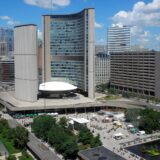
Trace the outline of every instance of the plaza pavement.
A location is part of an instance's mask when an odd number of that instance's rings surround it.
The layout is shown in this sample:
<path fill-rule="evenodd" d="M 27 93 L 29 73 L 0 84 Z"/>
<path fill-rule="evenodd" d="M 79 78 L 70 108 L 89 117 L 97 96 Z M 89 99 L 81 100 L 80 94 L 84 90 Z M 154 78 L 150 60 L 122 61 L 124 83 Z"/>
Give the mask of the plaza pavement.
<path fill-rule="evenodd" d="M 113 126 L 113 122 L 107 123 L 103 123 L 102 120 L 105 117 L 101 115 L 98 115 L 94 113 L 94 119 L 93 117 L 93 113 L 88 113 L 90 114 L 81 114 L 63 115 L 67 117 L 67 118 L 71 117 L 80 118 L 85 118 L 91 121 L 87 124 L 87 126 L 93 133 L 95 135 L 99 134 L 104 147 L 105 147 L 110 150 L 127 160 L 143 160 L 145 159 L 125 149 L 126 147 L 135 145 L 148 142 L 153 141 L 160 139 L 160 133 L 156 133 L 149 135 L 143 135 L 139 136 L 135 134 L 130 133 L 127 129 L 127 124 L 124 122 L 122 122 L 122 127 L 117 128 L 114 124 Z M 123 135 L 123 139 L 119 140 L 116 140 L 113 135 L 117 133 L 122 133 Z M 121 144 L 125 143 L 125 146 Z M 96 118 L 98 120 L 95 120 L 95 116 Z"/>

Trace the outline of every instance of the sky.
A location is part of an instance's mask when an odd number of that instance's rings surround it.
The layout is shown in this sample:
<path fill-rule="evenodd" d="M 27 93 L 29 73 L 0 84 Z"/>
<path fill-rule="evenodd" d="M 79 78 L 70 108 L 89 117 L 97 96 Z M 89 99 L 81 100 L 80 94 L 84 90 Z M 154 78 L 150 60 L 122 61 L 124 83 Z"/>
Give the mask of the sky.
<path fill-rule="evenodd" d="M 38 33 L 40 38 L 42 35 L 42 15 L 47 14 L 67 14 L 79 12 L 85 8 L 90 7 L 95 7 L 95 40 L 96 44 L 106 44 L 107 31 L 107 27 L 109 27 L 113 24 L 118 24 L 120 23 L 131 27 L 131 45 L 139 45 L 143 47 L 160 51 L 160 0 L 141 0 L 143 1 L 135 0 L 1 0 L 0 7 L 0 27 L 7 27 L 11 28 L 15 26 L 15 25 L 26 24 L 30 23 L 37 24 L 39 29 Z"/>

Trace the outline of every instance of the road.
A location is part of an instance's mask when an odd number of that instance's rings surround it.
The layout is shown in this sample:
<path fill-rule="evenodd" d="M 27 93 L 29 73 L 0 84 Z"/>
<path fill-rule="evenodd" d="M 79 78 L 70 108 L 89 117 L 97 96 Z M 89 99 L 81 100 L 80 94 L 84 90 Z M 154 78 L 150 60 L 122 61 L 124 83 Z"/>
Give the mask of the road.
<path fill-rule="evenodd" d="M 34 135 L 33 133 L 29 132 L 29 142 L 27 144 L 28 147 L 31 152 L 34 153 L 37 158 L 41 160 L 61 160 L 56 154 L 55 152 L 50 149 L 45 145 L 35 136 Z M 15 128 L 17 125 L 21 125 L 18 122 L 9 115 L 7 114 L 3 114 L 1 111 L 2 118 L 4 118 L 8 120 L 9 125 L 11 128 Z"/>

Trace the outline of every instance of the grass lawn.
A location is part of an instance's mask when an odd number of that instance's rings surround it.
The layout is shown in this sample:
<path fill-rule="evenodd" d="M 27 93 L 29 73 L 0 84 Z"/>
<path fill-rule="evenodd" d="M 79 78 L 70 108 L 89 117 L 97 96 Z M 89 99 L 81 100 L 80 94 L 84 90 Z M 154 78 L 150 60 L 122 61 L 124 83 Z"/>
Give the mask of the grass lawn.
<path fill-rule="evenodd" d="M 0 134 L 0 140 L 4 145 L 10 154 L 12 154 L 20 152 L 20 150 L 16 149 L 11 141 L 9 141 Z"/>

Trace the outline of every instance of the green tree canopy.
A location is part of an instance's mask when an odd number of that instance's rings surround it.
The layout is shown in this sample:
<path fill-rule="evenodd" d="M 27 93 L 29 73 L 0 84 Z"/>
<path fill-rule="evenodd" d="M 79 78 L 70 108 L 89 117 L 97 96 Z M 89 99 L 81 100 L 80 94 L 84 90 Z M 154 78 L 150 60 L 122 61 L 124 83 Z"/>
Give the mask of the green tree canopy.
<path fill-rule="evenodd" d="M 61 117 L 58 124 L 62 127 L 64 128 L 67 127 L 67 121 L 66 117 Z"/>
<path fill-rule="evenodd" d="M 98 135 L 92 138 L 90 144 L 91 142 L 91 146 L 92 148 L 97 147 L 102 145 L 102 142 L 100 140 L 100 135 L 98 133 Z"/>
<path fill-rule="evenodd" d="M 91 140 L 93 137 L 92 133 L 90 131 L 87 127 L 82 127 L 79 132 L 79 142 L 83 143 L 85 145 L 86 144 L 90 144 Z"/>
<path fill-rule="evenodd" d="M 25 148 L 28 142 L 28 131 L 24 128 L 20 126 L 18 126 L 13 130 L 14 140 L 13 141 L 15 146 L 17 147 L 15 148 L 20 148 L 21 149 Z"/>
<path fill-rule="evenodd" d="M 16 160 L 16 157 L 14 155 L 10 155 L 7 159 L 8 160 Z"/>
<path fill-rule="evenodd" d="M 35 134 L 36 136 L 42 138 L 43 140 L 47 140 L 46 137 L 46 136 L 48 133 L 48 132 L 52 127 L 53 126 L 56 124 L 56 121 L 54 117 L 50 116 L 46 116 L 42 115 L 44 116 L 39 116 L 36 118 L 34 120 L 31 126 L 32 130 Z"/>

